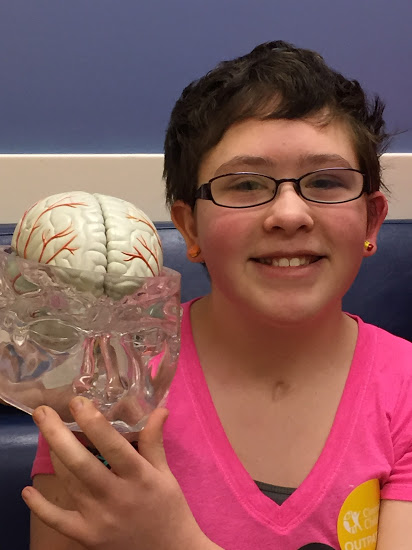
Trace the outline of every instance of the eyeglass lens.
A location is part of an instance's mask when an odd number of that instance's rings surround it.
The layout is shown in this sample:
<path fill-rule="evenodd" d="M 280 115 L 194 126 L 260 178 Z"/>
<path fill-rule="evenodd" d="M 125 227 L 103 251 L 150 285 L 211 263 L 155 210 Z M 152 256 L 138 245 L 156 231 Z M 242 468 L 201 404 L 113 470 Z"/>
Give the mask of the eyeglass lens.
<path fill-rule="evenodd" d="M 238 173 L 221 176 L 212 181 L 211 186 L 212 195 L 215 202 L 223 206 L 242 207 L 257 205 L 271 200 L 276 192 L 276 182 L 268 176 L 251 173 Z M 330 203 L 344 202 L 356 198 L 361 194 L 363 187 L 363 174 L 347 169 L 331 169 L 309 173 L 300 179 L 300 187 L 302 196 L 308 200 L 312 201 Z"/>

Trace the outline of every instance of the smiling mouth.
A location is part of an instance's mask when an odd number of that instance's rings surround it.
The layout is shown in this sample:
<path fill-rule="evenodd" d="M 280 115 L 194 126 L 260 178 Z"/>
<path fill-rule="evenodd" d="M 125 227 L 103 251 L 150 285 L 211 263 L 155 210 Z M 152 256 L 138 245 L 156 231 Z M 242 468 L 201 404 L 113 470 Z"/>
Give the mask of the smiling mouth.
<path fill-rule="evenodd" d="M 302 255 L 304 256 L 288 257 L 259 258 L 252 258 L 253 261 L 266 265 L 271 265 L 277 267 L 297 267 L 306 266 L 316 262 L 323 258 L 321 256 L 307 255 Z"/>

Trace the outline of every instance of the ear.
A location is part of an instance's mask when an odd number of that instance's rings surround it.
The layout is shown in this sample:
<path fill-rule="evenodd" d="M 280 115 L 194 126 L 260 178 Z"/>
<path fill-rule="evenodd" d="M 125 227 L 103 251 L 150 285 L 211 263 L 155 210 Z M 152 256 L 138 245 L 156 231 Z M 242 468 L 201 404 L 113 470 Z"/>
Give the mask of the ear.
<path fill-rule="evenodd" d="M 171 208 L 171 217 L 174 224 L 183 237 L 185 241 L 188 250 L 194 247 L 198 247 L 198 240 L 195 216 L 194 212 L 190 205 L 180 200 L 174 202 Z M 188 256 L 189 260 L 195 263 L 200 263 L 204 262 L 201 252 L 195 257 Z"/>
<path fill-rule="evenodd" d="M 386 217 L 388 210 L 388 203 L 384 194 L 378 191 L 367 196 L 367 208 L 368 218 L 366 239 L 375 246 L 371 251 L 364 250 L 364 256 L 367 257 L 373 255 L 377 250 L 377 237 L 382 224 Z"/>

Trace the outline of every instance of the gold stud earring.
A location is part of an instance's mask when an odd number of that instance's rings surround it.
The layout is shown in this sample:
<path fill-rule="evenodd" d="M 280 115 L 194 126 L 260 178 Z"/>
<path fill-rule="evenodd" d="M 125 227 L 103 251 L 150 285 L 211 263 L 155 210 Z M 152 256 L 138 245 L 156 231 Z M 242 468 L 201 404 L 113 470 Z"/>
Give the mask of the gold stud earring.
<path fill-rule="evenodd" d="M 372 251 L 374 247 L 374 245 L 368 241 L 366 240 L 364 243 L 364 247 L 366 251 Z"/>
<path fill-rule="evenodd" d="M 199 246 L 197 245 L 193 245 L 188 249 L 187 253 L 188 257 L 193 259 L 200 255 L 201 250 Z"/>

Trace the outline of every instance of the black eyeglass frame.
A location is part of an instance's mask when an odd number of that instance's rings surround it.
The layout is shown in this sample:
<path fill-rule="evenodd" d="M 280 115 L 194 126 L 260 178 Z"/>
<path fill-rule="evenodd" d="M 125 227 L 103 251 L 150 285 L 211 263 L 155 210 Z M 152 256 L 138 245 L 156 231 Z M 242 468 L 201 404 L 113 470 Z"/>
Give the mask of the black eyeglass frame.
<path fill-rule="evenodd" d="M 193 207 L 197 199 L 210 200 L 219 207 L 240 209 L 258 206 L 271 202 L 276 196 L 280 184 L 287 182 L 292 182 L 296 192 L 300 197 L 306 201 L 321 204 L 341 204 L 353 201 L 358 199 L 365 193 L 369 194 L 371 191 L 366 176 L 366 174 L 357 169 L 342 167 L 330 167 L 316 170 L 305 174 L 298 178 L 290 178 L 276 179 L 270 176 L 256 172 L 235 172 L 219 175 L 202 184 L 196 191 L 194 196 Z M 223 205 L 215 201 L 212 194 L 211 185 L 215 180 L 232 175 L 249 175 L 262 176 L 273 181 L 276 185 L 273 196 L 269 199 L 263 202 L 246 206 L 231 206 Z M 361 174 L 363 178 L 363 184 L 361 192 L 356 197 L 342 201 L 320 201 L 306 198 L 302 193 L 300 185 L 301 180 L 310 175 L 331 170 L 338 170 L 355 172 Z"/>

